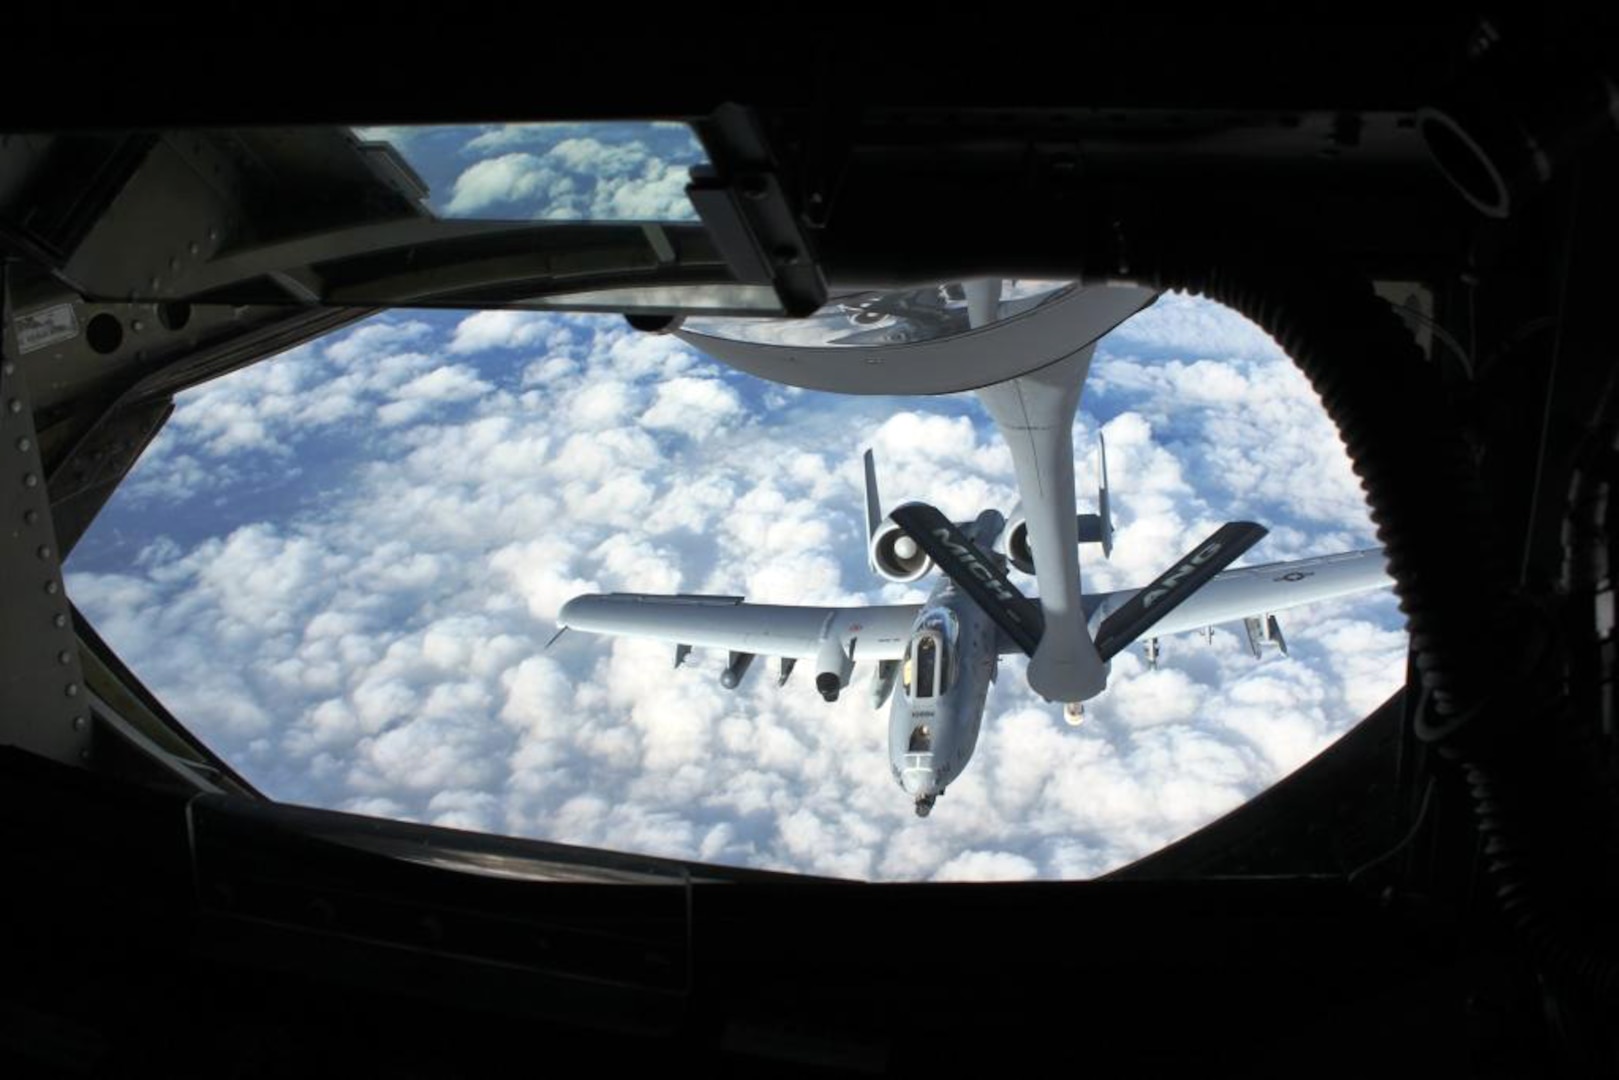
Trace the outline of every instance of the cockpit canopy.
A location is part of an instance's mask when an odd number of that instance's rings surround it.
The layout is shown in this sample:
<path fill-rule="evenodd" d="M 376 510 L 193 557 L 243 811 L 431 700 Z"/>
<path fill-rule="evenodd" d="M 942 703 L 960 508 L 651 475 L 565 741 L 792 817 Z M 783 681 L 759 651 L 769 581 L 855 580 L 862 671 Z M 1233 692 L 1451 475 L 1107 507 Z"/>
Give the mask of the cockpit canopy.
<path fill-rule="evenodd" d="M 945 609 L 934 609 L 924 613 L 919 620 L 906 649 L 903 666 L 902 686 L 907 697 L 916 701 L 926 700 L 948 692 L 955 678 L 956 649 L 959 630 L 956 615 Z"/>

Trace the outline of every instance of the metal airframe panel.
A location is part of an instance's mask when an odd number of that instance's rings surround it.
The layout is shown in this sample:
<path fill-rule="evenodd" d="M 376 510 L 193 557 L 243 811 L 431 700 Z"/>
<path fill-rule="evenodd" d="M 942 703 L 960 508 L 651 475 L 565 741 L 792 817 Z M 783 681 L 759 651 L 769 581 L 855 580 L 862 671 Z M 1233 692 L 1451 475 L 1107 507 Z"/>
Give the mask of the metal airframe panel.
<path fill-rule="evenodd" d="M 683 340 L 715 360 L 766 380 L 809 389 L 863 395 L 928 395 L 960 392 L 997 384 L 1053 364 L 1099 338 L 1155 300 L 1158 293 L 1133 284 L 1102 283 L 1086 284 L 1020 315 L 948 337 L 926 341 L 864 347 L 813 347 L 742 341 L 686 330 L 676 332 Z"/>

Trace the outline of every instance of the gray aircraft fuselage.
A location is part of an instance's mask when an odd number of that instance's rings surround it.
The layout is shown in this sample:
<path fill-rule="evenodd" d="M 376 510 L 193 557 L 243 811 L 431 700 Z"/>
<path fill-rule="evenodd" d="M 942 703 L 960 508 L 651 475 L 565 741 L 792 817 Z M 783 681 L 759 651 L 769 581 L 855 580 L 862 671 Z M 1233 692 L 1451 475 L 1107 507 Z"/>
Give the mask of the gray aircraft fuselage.
<path fill-rule="evenodd" d="M 894 778 L 914 800 L 918 816 L 927 816 L 939 794 L 963 771 L 971 757 L 979 735 L 989 686 L 995 676 L 998 659 L 999 630 L 982 608 L 947 578 L 941 578 L 917 615 L 892 697 L 889 730 L 889 760 Z M 999 512 L 986 511 L 974 525 L 975 545 L 986 552 L 1004 523 Z"/>

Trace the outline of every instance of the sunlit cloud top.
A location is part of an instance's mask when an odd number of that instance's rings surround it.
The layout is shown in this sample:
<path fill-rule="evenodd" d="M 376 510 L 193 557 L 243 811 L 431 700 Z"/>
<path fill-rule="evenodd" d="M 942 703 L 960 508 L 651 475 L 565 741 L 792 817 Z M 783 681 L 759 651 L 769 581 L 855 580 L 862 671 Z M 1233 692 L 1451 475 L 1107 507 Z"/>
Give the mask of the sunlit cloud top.
<path fill-rule="evenodd" d="M 707 159 L 688 125 L 663 122 L 621 122 L 608 124 L 548 123 L 460 126 L 355 128 L 359 138 L 391 143 L 429 186 L 428 204 L 443 217 L 518 220 L 694 220 L 696 214 L 685 194 L 690 167 Z"/>
<path fill-rule="evenodd" d="M 700 860 L 866 878 L 1090 876 L 1141 856 L 1232 808 L 1319 751 L 1402 682 L 1405 641 L 1391 597 L 1379 595 L 1284 614 L 1292 656 L 1254 660 L 1232 627 L 1166 641 L 1157 671 L 1132 651 L 1115 659 L 1111 686 L 1076 731 L 1023 685 L 1021 661 L 1008 661 L 991 695 L 977 757 L 927 821 L 917 820 L 886 770 L 885 718 L 856 693 L 827 706 L 801 681 L 778 689 L 764 664 L 733 694 L 717 684 L 725 656 L 698 654 L 677 672 L 667 647 L 571 634 L 546 652 L 560 604 L 584 591 L 710 592 L 813 605 L 918 601 L 925 590 L 873 580 L 863 558 L 859 452 L 874 447 L 887 502 L 927 497 L 955 516 L 1015 501 L 1010 456 L 970 397 L 855 400 L 773 387 L 716 366 L 672 338 L 637 335 L 619 320 L 529 313 L 394 313 L 192 391 L 73 560 L 74 598 L 182 719 L 273 796 L 301 803 Z M 1186 340 L 1171 332 L 1177 297 L 1149 334 L 1103 342 L 1075 431 L 1082 509 L 1095 489 L 1094 437 L 1105 430 L 1118 535 L 1112 560 L 1086 556 L 1087 582 L 1098 589 L 1142 584 L 1223 519 L 1252 516 L 1273 528 L 1255 558 L 1288 558 L 1372 545 L 1370 526 L 1336 436 L 1293 365 L 1217 308 Z"/>

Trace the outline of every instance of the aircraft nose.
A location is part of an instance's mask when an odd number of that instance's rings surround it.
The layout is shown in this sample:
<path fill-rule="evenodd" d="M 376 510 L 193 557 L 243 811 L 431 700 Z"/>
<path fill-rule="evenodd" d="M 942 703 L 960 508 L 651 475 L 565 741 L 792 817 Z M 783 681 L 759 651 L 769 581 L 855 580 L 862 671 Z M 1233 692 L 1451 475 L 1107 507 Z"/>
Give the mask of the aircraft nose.
<path fill-rule="evenodd" d="M 937 777 L 930 760 L 925 762 L 916 760 L 922 755 L 917 755 L 909 758 L 901 776 L 901 784 L 906 793 L 917 798 L 937 794 Z"/>

